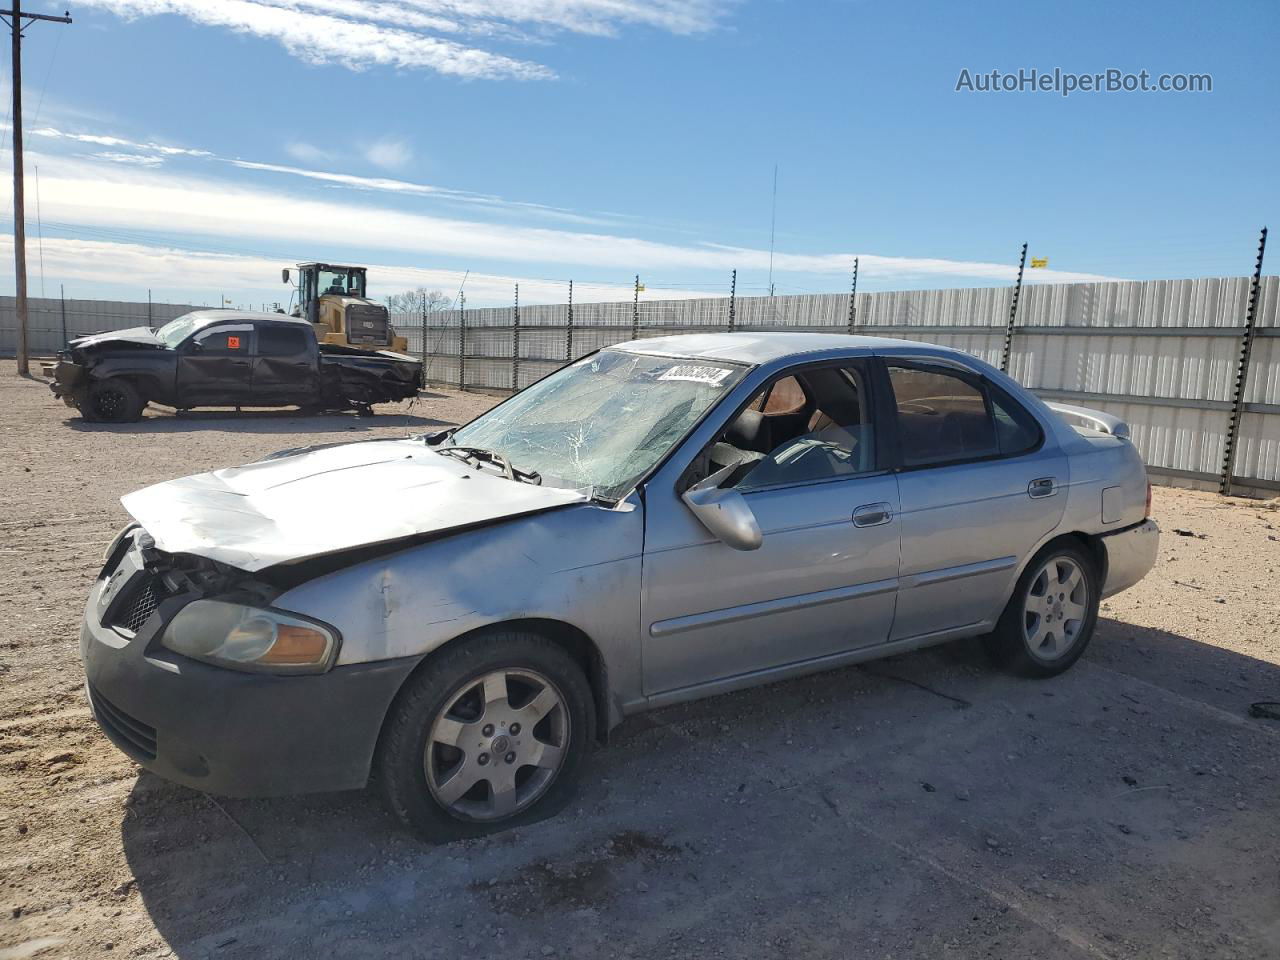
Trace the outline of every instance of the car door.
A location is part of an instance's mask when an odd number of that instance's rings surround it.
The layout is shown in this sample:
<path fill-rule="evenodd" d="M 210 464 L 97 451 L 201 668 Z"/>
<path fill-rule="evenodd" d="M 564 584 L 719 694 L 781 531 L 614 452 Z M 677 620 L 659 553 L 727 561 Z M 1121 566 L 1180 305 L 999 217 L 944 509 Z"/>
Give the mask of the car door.
<path fill-rule="evenodd" d="M 248 323 L 220 323 L 208 326 L 196 332 L 180 345 L 177 369 L 177 403 L 179 407 L 208 406 L 233 406 L 251 403 L 253 325 Z"/>
<path fill-rule="evenodd" d="M 787 400 L 770 410 L 769 398 L 758 395 L 730 420 L 701 458 L 700 474 L 738 462 L 744 464 L 731 484 L 743 495 L 763 533 L 759 549 L 735 550 L 710 535 L 673 490 L 646 490 L 646 531 L 642 605 L 645 691 L 648 696 L 812 660 L 886 641 L 893 618 L 899 559 L 898 497 L 896 476 L 881 467 L 877 423 L 866 363 L 848 362 L 804 369 L 781 379 L 780 393 L 793 398 L 802 391 L 803 407 Z"/>
<path fill-rule="evenodd" d="M 892 396 L 893 432 L 900 469 L 902 551 L 899 604 L 891 636 L 896 640 L 962 629 L 998 616 L 1023 558 L 1060 522 L 1066 498 L 1067 461 L 1056 446 L 1046 446 L 1043 428 L 1013 397 L 977 372 L 939 360 L 885 357 L 885 381 Z"/>
<path fill-rule="evenodd" d="M 301 324 L 277 323 L 264 323 L 257 326 L 255 348 L 252 361 L 252 391 L 254 403 L 263 406 L 295 404 L 303 405 L 316 402 L 319 397 L 316 336 L 311 329 Z"/>

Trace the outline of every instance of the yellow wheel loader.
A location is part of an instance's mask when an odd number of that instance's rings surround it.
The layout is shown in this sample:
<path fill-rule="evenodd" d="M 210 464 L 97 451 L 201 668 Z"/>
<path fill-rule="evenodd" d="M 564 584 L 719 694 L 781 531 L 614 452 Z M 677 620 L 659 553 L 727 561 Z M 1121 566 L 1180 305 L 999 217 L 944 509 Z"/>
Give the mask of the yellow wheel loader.
<path fill-rule="evenodd" d="M 310 262 L 297 264 L 296 307 L 293 314 L 309 321 L 320 343 L 341 345 L 370 350 L 390 350 L 403 353 L 407 350 L 407 339 L 396 335 L 390 323 L 387 308 L 367 298 L 366 268 Z M 282 270 L 282 278 L 285 283 L 291 282 L 290 269 Z"/>

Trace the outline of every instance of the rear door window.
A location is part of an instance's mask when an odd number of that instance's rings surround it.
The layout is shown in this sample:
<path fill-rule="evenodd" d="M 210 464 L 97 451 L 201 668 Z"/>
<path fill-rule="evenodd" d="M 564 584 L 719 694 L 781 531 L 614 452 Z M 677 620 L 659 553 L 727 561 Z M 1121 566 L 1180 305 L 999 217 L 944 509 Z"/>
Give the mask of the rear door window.
<path fill-rule="evenodd" d="M 309 331 L 298 328 L 268 326 L 257 329 L 257 351 L 260 356 L 293 356 L 306 352 L 308 338 L 314 339 L 314 335 Z"/>
<path fill-rule="evenodd" d="M 909 468 L 1021 454 L 1037 446 L 1041 438 L 1039 425 L 1031 415 L 1010 397 L 978 377 L 926 364 L 888 362 L 887 368 L 893 393 L 902 463 Z"/>

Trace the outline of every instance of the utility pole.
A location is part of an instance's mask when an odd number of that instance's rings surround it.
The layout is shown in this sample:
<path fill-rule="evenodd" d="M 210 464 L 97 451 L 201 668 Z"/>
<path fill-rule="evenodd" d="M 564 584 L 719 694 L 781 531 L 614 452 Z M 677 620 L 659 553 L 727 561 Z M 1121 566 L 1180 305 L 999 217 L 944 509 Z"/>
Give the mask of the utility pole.
<path fill-rule="evenodd" d="M 32 22 L 41 20 L 68 24 L 72 22 L 68 12 L 62 17 L 21 12 L 21 0 L 12 0 L 12 9 L 0 12 L 0 16 L 12 30 L 12 127 L 14 171 L 15 310 L 17 322 L 17 370 L 19 376 L 29 376 L 27 275 L 26 269 L 25 236 L 23 133 L 21 77 L 21 43 L 25 29 Z"/>

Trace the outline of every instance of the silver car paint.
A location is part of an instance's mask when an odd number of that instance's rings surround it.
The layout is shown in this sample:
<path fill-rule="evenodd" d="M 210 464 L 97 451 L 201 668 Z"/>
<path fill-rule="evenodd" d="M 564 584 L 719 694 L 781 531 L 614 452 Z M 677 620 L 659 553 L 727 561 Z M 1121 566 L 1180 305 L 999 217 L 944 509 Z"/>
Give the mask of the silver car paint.
<path fill-rule="evenodd" d="M 359 546 L 483 523 L 588 500 L 582 492 L 508 481 L 432 451 L 419 439 L 369 441 L 329 446 L 153 485 L 125 496 L 121 502 L 164 551 L 193 553 L 251 572 L 278 564 Z"/>
<path fill-rule="evenodd" d="M 634 352 L 755 364 L 753 368 L 632 495 L 614 507 L 563 498 L 539 504 L 532 515 L 513 517 L 505 498 L 543 489 L 491 477 L 482 481 L 498 498 L 484 518 L 487 525 L 351 566 L 298 586 L 279 597 L 275 605 L 335 624 L 344 637 L 339 665 L 427 653 L 479 627 L 518 620 L 547 620 L 570 625 L 595 644 L 607 679 L 608 723 L 641 709 L 903 651 L 990 629 L 1034 552 L 1060 533 L 1107 534 L 1143 523 L 1146 470 L 1132 445 L 1117 436 L 1075 429 L 1005 374 L 964 353 L 907 341 L 799 334 L 734 334 L 656 338 L 618 346 Z M 734 550 L 710 536 L 677 494 L 679 477 L 734 413 L 769 379 L 796 365 L 871 355 L 925 360 L 973 371 L 997 383 L 1031 411 L 1045 431 L 1045 444 L 1034 454 L 959 471 L 944 486 L 890 472 L 749 493 L 746 497 L 765 534 L 760 550 Z M 1109 588 L 1136 582 L 1154 562 L 1154 523 L 1120 534 L 1106 552 L 1118 560 Z M 125 500 L 154 537 L 157 524 L 171 543 L 179 541 L 181 509 L 195 506 L 169 490 L 169 507 L 155 507 L 140 491 Z M 244 554 L 261 567 L 270 543 L 276 556 L 352 540 L 355 530 L 277 546 L 261 512 L 254 511 L 258 529 Z M 405 484 L 360 543 L 384 539 L 414 486 Z M 208 523 L 191 552 L 231 556 Z M 1055 479 L 1051 497 L 1031 500 L 1027 483 L 1047 476 Z M 875 525 L 854 527 L 852 514 L 861 506 L 874 507 Z M 447 531 L 446 510 L 432 509 L 428 521 Z"/>

